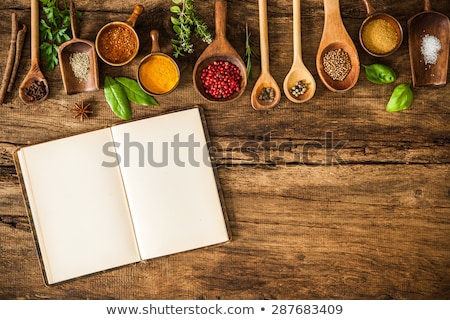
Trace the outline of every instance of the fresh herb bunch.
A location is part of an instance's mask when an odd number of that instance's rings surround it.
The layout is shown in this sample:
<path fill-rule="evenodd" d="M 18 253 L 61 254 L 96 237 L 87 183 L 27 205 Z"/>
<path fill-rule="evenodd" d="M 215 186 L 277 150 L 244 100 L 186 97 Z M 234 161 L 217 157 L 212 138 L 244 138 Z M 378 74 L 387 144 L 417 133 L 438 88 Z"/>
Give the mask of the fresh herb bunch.
<path fill-rule="evenodd" d="M 176 17 L 172 16 L 171 21 L 173 25 L 173 29 L 177 36 L 177 39 L 172 39 L 172 45 L 174 50 L 173 54 L 175 58 L 193 53 L 193 45 L 191 42 L 192 30 L 205 42 L 209 44 L 212 42 L 212 37 L 208 30 L 207 26 L 201 19 L 196 16 L 196 8 L 193 0 L 171 0 L 175 5 L 170 8 L 171 12 L 176 14 Z"/>
<path fill-rule="evenodd" d="M 250 40 L 251 34 L 249 31 L 248 24 L 246 24 L 246 36 L 245 47 L 244 60 L 246 65 L 247 77 L 249 79 L 251 79 L 252 71 L 252 64 L 251 60 L 252 56 L 258 57 L 257 56 L 257 55 L 254 51 L 251 46 L 251 42 Z"/>
<path fill-rule="evenodd" d="M 54 69 L 58 64 L 58 46 L 63 43 L 71 39 L 72 35 L 71 32 L 70 11 L 65 0 L 64 0 L 61 10 L 59 0 L 40 0 L 43 6 L 42 9 L 45 15 L 45 19 L 41 19 L 39 28 L 40 30 L 40 42 L 41 40 L 40 50 L 41 56 L 44 60 L 46 69 L 50 71 Z M 76 13 L 78 20 L 81 16 L 81 12 L 76 11 Z"/>

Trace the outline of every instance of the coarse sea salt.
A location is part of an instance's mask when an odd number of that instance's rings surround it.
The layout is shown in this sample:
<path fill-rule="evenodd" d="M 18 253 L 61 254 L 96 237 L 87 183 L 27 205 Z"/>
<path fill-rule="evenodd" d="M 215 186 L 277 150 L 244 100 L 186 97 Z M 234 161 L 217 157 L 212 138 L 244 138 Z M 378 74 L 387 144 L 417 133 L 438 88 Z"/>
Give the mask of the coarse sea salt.
<path fill-rule="evenodd" d="M 440 40 L 436 37 L 432 35 L 428 34 L 426 34 L 422 39 L 421 48 L 421 52 L 423 56 L 425 64 L 436 64 L 436 63 L 438 56 L 439 51 L 441 48 L 441 44 Z"/>

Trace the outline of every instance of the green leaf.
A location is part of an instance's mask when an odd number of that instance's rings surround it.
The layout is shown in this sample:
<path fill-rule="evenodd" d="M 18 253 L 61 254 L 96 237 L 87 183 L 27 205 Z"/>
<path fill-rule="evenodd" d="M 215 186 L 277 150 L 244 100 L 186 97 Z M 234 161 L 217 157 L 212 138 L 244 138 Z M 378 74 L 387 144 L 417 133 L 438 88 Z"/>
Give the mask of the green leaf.
<path fill-rule="evenodd" d="M 395 72 L 391 67 L 378 63 L 373 63 L 375 64 L 367 65 L 361 65 L 363 66 L 365 70 L 366 78 L 371 82 L 377 84 L 386 84 L 391 83 L 395 81 L 397 77 Z"/>
<path fill-rule="evenodd" d="M 180 20 L 174 17 L 171 17 L 171 21 L 173 25 L 179 25 L 180 24 Z"/>
<path fill-rule="evenodd" d="M 171 8 L 170 6 L 170 12 L 175 13 L 181 13 L 181 11 L 180 7 L 176 6 L 172 6 Z"/>
<path fill-rule="evenodd" d="M 129 101 L 121 85 L 112 78 L 106 75 L 104 83 L 104 92 L 106 100 L 110 107 L 113 112 L 120 118 L 124 120 L 130 120 L 132 116 Z"/>
<path fill-rule="evenodd" d="M 153 97 L 149 95 L 144 91 L 142 90 L 137 81 L 126 77 L 116 77 L 115 80 L 121 85 L 130 101 L 137 104 L 147 106 L 158 106 L 159 104 Z"/>
<path fill-rule="evenodd" d="M 407 109 L 412 105 L 413 99 L 413 93 L 410 84 L 398 84 L 394 89 L 389 101 L 388 102 L 386 107 L 386 111 L 391 112 L 395 112 Z"/>

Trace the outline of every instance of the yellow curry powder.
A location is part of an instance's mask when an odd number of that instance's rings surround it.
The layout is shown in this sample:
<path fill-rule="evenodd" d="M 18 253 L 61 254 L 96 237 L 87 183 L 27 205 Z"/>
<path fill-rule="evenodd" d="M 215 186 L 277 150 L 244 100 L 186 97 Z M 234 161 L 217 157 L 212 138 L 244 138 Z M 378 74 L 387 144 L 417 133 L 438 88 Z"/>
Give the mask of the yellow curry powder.
<path fill-rule="evenodd" d="M 141 83 L 145 89 L 154 94 L 162 94 L 167 93 L 173 89 L 177 84 L 179 80 L 179 75 L 177 67 L 173 61 L 166 56 L 158 54 L 154 54 L 144 61 L 144 62 L 139 69 L 139 78 Z"/>
<path fill-rule="evenodd" d="M 390 23 L 383 19 L 374 19 L 367 24 L 363 29 L 362 34 L 362 39 L 365 46 L 370 52 L 377 54 L 384 54 L 388 53 L 393 50 L 396 46 L 398 41 L 398 35 L 395 29 Z"/>

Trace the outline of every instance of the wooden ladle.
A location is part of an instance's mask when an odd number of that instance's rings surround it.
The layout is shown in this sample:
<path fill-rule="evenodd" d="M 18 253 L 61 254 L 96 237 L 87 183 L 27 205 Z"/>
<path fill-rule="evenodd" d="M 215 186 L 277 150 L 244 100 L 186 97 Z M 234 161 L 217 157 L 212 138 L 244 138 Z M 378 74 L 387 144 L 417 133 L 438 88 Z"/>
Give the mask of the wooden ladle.
<path fill-rule="evenodd" d="M 431 10 L 431 5 L 430 0 L 425 0 L 425 8 L 423 12 L 417 14 L 408 20 L 408 37 L 409 51 L 412 75 L 412 83 L 414 87 L 425 86 L 430 86 L 439 87 L 445 85 L 447 81 L 448 64 L 449 54 L 450 28 L 449 18 L 445 15 Z M 437 57 L 435 63 L 426 63 L 421 51 L 422 42 L 425 35 L 433 36 L 439 40 L 441 48 L 437 53 Z"/>
<path fill-rule="evenodd" d="M 267 0 L 259 0 L 258 4 L 259 6 L 259 18 L 260 40 L 260 44 L 261 72 L 255 84 L 251 94 L 251 105 L 256 110 L 262 110 L 271 108 L 279 103 L 281 96 L 281 91 L 276 81 L 270 73 L 269 64 L 269 55 L 268 32 L 267 7 Z M 262 91 L 266 88 L 272 88 L 273 92 L 273 97 L 269 100 L 263 100 L 259 98 Z"/>
<path fill-rule="evenodd" d="M 293 102 L 298 103 L 305 102 L 309 100 L 313 97 L 316 90 L 316 83 L 313 76 L 304 64 L 302 59 L 301 38 L 301 15 L 300 0 L 293 0 L 293 33 L 294 55 L 293 63 L 291 68 L 285 78 L 283 85 L 284 92 L 287 98 Z M 303 81 L 307 86 L 307 91 L 296 98 L 291 92 L 291 88 L 295 86 L 299 81 Z"/>
<path fill-rule="evenodd" d="M 323 32 L 316 57 L 316 65 L 320 79 L 329 90 L 342 93 L 352 88 L 356 83 L 358 79 L 360 71 L 360 63 L 356 47 L 346 30 L 341 17 L 339 5 L 339 0 L 324 0 L 324 9 L 325 15 Z M 333 50 L 341 49 L 348 53 L 351 65 L 351 69 L 348 75 L 342 80 L 334 80 L 324 71 L 323 60 L 324 55 Z"/>
<path fill-rule="evenodd" d="M 19 96 L 23 102 L 27 104 L 45 100 L 48 96 L 49 90 L 47 81 L 41 71 L 39 65 L 39 0 L 31 0 L 31 66 L 29 72 L 25 77 L 19 88 Z"/>
<path fill-rule="evenodd" d="M 70 16 L 73 39 L 66 42 L 59 46 L 58 53 L 62 77 L 65 90 L 67 94 L 73 94 L 83 92 L 95 91 L 99 90 L 97 53 L 96 53 L 95 44 L 91 41 L 80 39 L 77 36 L 78 33 L 76 12 L 74 2 L 70 1 Z M 89 66 L 85 79 L 81 78 L 82 79 L 77 78 L 71 67 L 70 62 L 71 56 L 75 54 L 87 54 Z"/>
<path fill-rule="evenodd" d="M 215 38 L 211 44 L 205 49 L 198 59 L 193 70 L 193 81 L 196 91 L 205 99 L 212 102 L 230 102 L 236 100 L 244 93 L 247 83 L 246 67 L 242 59 L 226 38 L 227 0 L 215 0 Z M 205 92 L 205 89 L 202 83 L 201 76 L 202 72 L 207 66 L 216 61 L 226 61 L 235 65 L 240 71 L 241 80 L 240 81 L 240 90 L 225 98 L 215 98 Z"/>

